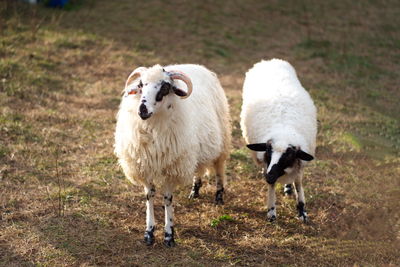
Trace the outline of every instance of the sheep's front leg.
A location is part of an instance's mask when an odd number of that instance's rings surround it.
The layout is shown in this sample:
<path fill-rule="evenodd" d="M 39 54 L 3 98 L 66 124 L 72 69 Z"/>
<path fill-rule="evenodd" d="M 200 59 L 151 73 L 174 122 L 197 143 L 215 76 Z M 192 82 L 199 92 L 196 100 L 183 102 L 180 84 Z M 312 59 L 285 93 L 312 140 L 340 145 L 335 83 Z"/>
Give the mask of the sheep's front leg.
<path fill-rule="evenodd" d="M 164 194 L 165 215 L 165 232 L 164 243 L 167 247 L 171 247 L 175 246 L 174 236 L 173 215 L 173 210 L 172 201 L 173 199 L 172 190 L 166 190 Z"/>
<path fill-rule="evenodd" d="M 267 213 L 267 217 L 270 222 L 272 222 L 276 220 L 276 207 L 275 205 L 276 201 L 275 188 L 275 184 L 268 184 L 268 201 L 267 205 L 268 209 Z"/>
<path fill-rule="evenodd" d="M 154 235 L 155 226 L 154 215 L 154 203 L 155 189 L 154 185 L 149 185 L 151 186 L 145 186 L 146 202 L 146 230 L 144 235 L 144 239 L 145 243 L 149 246 L 153 244 L 155 240 Z"/>
<path fill-rule="evenodd" d="M 200 177 L 199 176 L 195 176 L 193 180 L 193 183 L 191 192 L 189 196 L 189 199 L 198 198 L 199 196 L 199 191 L 202 185 L 202 181 Z"/>
<path fill-rule="evenodd" d="M 306 223 L 308 219 L 307 213 L 305 209 L 305 199 L 301 176 L 295 181 L 296 194 L 297 204 L 298 218 L 302 221 Z"/>

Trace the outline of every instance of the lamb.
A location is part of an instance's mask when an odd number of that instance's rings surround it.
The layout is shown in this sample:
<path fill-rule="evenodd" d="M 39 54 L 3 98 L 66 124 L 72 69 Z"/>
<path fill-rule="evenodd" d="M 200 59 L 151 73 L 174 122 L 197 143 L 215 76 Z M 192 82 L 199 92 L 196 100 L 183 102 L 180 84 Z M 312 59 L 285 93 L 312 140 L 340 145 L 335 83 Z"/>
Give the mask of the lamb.
<path fill-rule="evenodd" d="M 288 62 L 277 59 L 262 61 L 256 64 L 247 72 L 243 88 L 243 102 L 241 114 L 241 123 L 242 135 L 247 143 L 247 147 L 252 150 L 252 157 L 257 164 L 263 167 L 263 174 L 268 184 L 267 218 L 271 221 L 276 220 L 275 193 L 275 182 L 285 184 L 285 193 L 291 194 L 293 181 L 296 189 L 297 210 L 299 219 L 306 222 L 308 217 L 305 208 L 305 198 L 302 184 L 303 170 L 307 162 L 313 160 L 316 146 L 317 123 L 316 116 L 316 108 L 310 96 L 298 80 L 295 70 Z"/>
<path fill-rule="evenodd" d="M 146 227 L 144 240 L 147 245 L 151 245 L 155 242 L 154 233 L 155 227 L 153 205 L 157 185 L 164 194 L 165 216 L 165 231 L 164 244 L 169 247 L 175 246 L 172 208 L 173 192 L 177 185 L 193 182 L 190 198 L 195 198 L 199 196 L 199 190 L 202 184 L 201 177 L 208 171 L 216 171 L 216 189 L 215 200 L 217 204 L 223 204 L 223 196 L 225 181 L 225 162 L 229 155 L 230 145 L 231 140 L 230 135 L 231 131 L 229 109 L 225 94 L 216 75 L 203 66 L 191 64 L 173 65 L 164 67 L 157 65 L 149 68 L 139 67 L 130 74 L 126 82 L 124 92 L 117 117 L 115 136 L 115 153 L 126 176 L 132 183 L 143 185 L 146 196 Z"/>

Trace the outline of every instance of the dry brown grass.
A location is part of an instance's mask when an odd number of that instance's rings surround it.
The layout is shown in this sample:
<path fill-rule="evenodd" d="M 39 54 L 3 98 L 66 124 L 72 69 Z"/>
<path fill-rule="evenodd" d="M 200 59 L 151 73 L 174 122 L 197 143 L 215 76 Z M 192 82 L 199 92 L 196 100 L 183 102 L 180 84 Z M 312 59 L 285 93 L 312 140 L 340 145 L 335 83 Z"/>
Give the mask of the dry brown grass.
<path fill-rule="evenodd" d="M 0 1 L 0 266 L 81 266 L 110 265 L 114 266 L 159 265 L 207 266 L 214 265 L 366 266 L 399 265 L 400 214 L 398 208 L 400 197 L 400 133 L 399 128 L 400 4 L 395 0 L 354 2 L 349 0 L 335 1 L 189 1 L 102 1 L 81 2 L 69 11 L 33 7 L 11 1 Z M 127 183 L 117 165 L 112 151 L 115 116 L 119 102 L 119 93 L 129 72 L 138 65 L 181 63 L 186 62 L 201 63 L 217 72 L 229 98 L 233 121 L 233 148 L 227 172 L 229 183 L 224 207 L 215 207 L 212 202 L 213 189 L 212 180 L 204 186 L 201 199 L 193 201 L 186 199 L 189 188 L 178 189 L 175 205 L 178 247 L 169 250 L 161 245 L 163 211 L 160 198 L 156 200 L 156 218 L 159 223 L 155 246 L 148 248 L 142 242 L 145 221 L 145 208 L 142 190 Z M 264 204 L 266 188 L 243 145 L 239 125 L 243 73 L 260 59 L 273 57 L 288 59 L 296 68 L 300 78 L 318 105 L 319 129 L 317 159 L 306 171 L 306 195 L 311 222 L 306 226 L 296 221 L 294 200 L 278 195 L 278 221 L 272 224 L 267 222 Z M 221 220 L 217 225 L 211 226 L 212 221 L 228 214 L 233 220 Z"/>

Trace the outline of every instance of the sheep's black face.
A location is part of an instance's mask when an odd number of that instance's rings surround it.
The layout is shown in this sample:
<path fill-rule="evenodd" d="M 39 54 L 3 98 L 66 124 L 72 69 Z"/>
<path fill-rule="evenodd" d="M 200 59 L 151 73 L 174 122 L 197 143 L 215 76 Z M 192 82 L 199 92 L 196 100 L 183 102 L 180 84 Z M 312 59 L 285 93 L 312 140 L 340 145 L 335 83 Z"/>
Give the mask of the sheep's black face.
<path fill-rule="evenodd" d="M 291 168 L 295 167 L 296 164 L 300 164 L 300 160 L 311 161 L 314 157 L 300 149 L 293 146 L 289 146 L 284 153 L 274 152 L 272 146 L 273 145 L 270 142 L 266 143 L 253 144 L 247 145 L 250 150 L 261 152 L 265 151 L 264 158 L 264 162 L 266 165 L 264 175 L 266 179 L 269 184 L 274 184 L 278 178 L 289 172 Z"/>
<path fill-rule="evenodd" d="M 154 83 L 143 83 L 141 91 L 142 92 L 141 99 L 141 103 L 139 107 L 138 113 L 140 117 L 144 120 L 148 119 L 154 114 L 155 114 L 160 107 L 165 106 L 165 97 L 172 92 L 178 95 L 181 90 L 172 85 L 169 81 L 162 80 Z M 170 106 L 168 103 L 168 101 L 166 106 Z"/>
<path fill-rule="evenodd" d="M 140 104 L 138 112 L 139 116 L 144 120 L 146 120 L 154 114 L 158 112 L 157 111 L 162 105 L 161 103 L 166 101 L 163 101 L 164 97 L 168 95 L 172 90 L 172 84 L 166 81 L 162 80 L 155 82 L 146 82 L 146 81 L 142 84 Z"/>
<path fill-rule="evenodd" d="M 155 65 L 154 67 L 148 68 L 141 67 L 136 69 L 128 78 L 125 87 L 125 96 L 134 95 L 128 99 L 134 99 L 139 101 L 137 111 L 141 119 L 146 120 L 153 116 L 167 112 L 169 113 L 173 111 L 174 103 L 177 99 L 173 97 L 173 93 L 183 99 L 189 96 L 192 91 L 192 83 L 189 77 L 185 74 L 179 71 L 167 71 L 159 65 Z M 176 87 L 175 84 L 179 85 L 183 82 L 188 87 L 187 92 Z"/>
<path fill-rule="evenodd" d="M 274 184 L 279 177 L 283 176 L 288 168 L 293 168 L 296 163 L 300 163 L 296 156 L 296 150 L 291 147 L 289 147 L 280 157 L 277 163 L 273 163 L 273 164 L 270 169 L 268 163 L 267 167 L 268 166 L 267 172 L 263 173 L 266 179 L 269 184 Z"/>

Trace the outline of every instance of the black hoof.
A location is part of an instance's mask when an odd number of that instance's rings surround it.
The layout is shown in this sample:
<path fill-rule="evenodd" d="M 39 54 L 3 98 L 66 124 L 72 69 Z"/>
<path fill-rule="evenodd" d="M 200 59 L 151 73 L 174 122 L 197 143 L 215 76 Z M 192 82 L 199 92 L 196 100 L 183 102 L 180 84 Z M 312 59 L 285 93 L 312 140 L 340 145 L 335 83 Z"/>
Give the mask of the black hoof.
<path fill-rule="evenodd" d="M 175 228 L 171 227 L 171 233 L 169 233 L 165 232 L 164 237 L 164 242 L 163 242 L 166 247 L 173 247 L 175 246 L 174 235 L 174 229 Z"/>
<path fill-rule="evenodd" d="M 297 205 L 298 216 L 299 220 L 304 221 L 302 222 L 306 223 L 308 222 L 308 218 L 305 208 L 305 204 L 303 202 L 299 202 Z"/>
<path fill-rule="evenodd" d="M 303 215 L 299 215 L 298 218 L 299 220 L 306 224 L 307 224 L 309 220 L 308 221 L 308 216 L 305 214 L 301 214 Z"/>
<path fill-rule="evenodd" d="M 224 188 L 217 190 L 215 197 L 215 204 L 218 205 L 222 205 L 224 204 L 223 197 Z"/>
<path fill-rule="evenodd" d="M 276 216 L 274 215 L 269 218 L 268 219 L 269 222 L 273 222 L 276 221 Z"/>
<path fill-rule="evenodd" d="M 154 244 L 155 240 L 154 233 L 153 234 L 154 230 L 154 229 L 150 231 L 146 231 L 144 235 L 144 241 L 147 246 L 150 246 Z"/>
<path fill-rule="evenodd" d="M 289 196 L 293 195 L 293 188 L 291 184 L 286 184 L 284 188 L 284 194 L 287 196 Z"/>
<path fill-rule="evenodd" d="M 175 247 L 176 245 L 176 244 L 173 238 L 171 239 L 164 239 L 164 242 L 163 242 L 166 247 Z"/>

